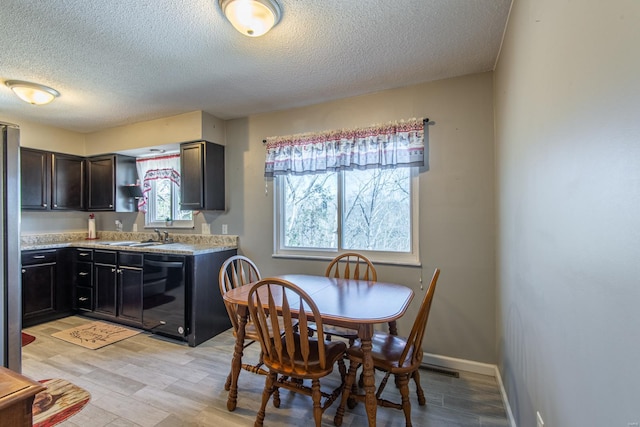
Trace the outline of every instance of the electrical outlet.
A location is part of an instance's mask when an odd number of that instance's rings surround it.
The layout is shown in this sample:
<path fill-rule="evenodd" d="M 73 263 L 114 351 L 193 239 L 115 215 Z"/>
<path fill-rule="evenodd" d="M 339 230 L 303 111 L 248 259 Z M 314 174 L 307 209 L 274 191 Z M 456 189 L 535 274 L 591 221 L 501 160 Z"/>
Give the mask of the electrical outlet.
<path fill-rule="evenodd" d="M 537 427 L 544 427 L 544 422 L 541 415 L 539 411 L 536 412 L 537 416 Z"/>
<path fill-rule="evenodd" d="M 222 234 L 224 235 L 228 234 L 228 225 L 226 224 L 222 224 Z"/>
<path fill-rule="evenodd" d="M 210 226 L 211 225 L 207 223 L 203 223 L 202 226 L 201 233 L 205 235 L 211 234 Z"/>

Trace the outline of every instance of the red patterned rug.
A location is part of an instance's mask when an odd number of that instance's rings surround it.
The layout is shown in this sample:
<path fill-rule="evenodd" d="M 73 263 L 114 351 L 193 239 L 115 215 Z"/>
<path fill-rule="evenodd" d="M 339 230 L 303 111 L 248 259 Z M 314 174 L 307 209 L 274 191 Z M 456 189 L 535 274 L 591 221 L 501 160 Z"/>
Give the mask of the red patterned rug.
<path fill-rule="evenodd" d="M 49 379 L 38 381 L 48 388 L 37 394 L 32 407 L 33 411 L 33 427 L 50 427 L 58 424 L 80 411 L 89 401 L 91 396 L 89 392 L 63 379 Z"/>
<path fill-rule="evenodd" d="M 36 338 L 36 337 L 26 333 L 22 332 L 22 338 L 21 336 L 22 342 L 22 347 L 23 347 L 33 342 Z"/>

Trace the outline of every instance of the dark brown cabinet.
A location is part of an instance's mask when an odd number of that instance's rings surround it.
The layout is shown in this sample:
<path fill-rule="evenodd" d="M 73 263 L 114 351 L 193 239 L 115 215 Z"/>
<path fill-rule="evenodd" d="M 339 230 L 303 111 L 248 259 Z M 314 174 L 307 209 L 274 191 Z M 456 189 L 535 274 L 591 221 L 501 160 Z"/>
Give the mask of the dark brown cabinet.
<path fill-rule="evenodd" d="M 21 148 L 21 183 L 22 209 L 35 210 L 83 210 L 85 197 L 85 173 L 84 158 L 76 156 L 31 149 L 27 148 Z"/>
<path fill-rule="evenodd" d="M 71 297 L 68 282 L 65 278 L 64 273 L 59 271 L 58 262 L 66 260 L 63 250 L 50 249 L 43 250 L 22 251 L 21 257 L 22 267 L 22 304 L 23 326 L 30 326 L 47 321 L 66 316 L 71 312 Z"/>
<path fill-rule="evenodd" d="M 50 250 L 46 251 L 25 251 L 22 255 L 22 277 L 23 311 L 23 319 L 27 320 L 31 318 L 48 314 L 55 311 L 56 264 L 56 250 Z"/>
<path fill-rule="evenodd" d="M 181 143 L 181 210 L 225 210 L 225 181 L 224 158 L 224 146 L 205 141 Z"/>
<path fill-rule="evenodd" d="M 51 208 L 55 210 L 85 210 L 85 159 L 81 157 L 55 153 L 51 155 L 52 173 Z"/>
<path fill-rule="evenodd" d="M 142 280 L 143 276 L 142 272 L 143 254 L 136 253 L 94 250 L 94 280 L 95 300 L 94 313 L 122 320 L 138 325 L 142 323 Z"/>
<path fill-rule="evenodd" d="M 39 150 L 35 150 L 26 148 L 20 148 L 21 180 L 21 205 L 22 209 L 38 210 L 48 210 L 50 201 L 51 153 Z"/>
<path fill-rule="evenodd" d="M 130 195 L 123 187 L 124 187 L 136 182 L 137 176 L 135 161 L 133 157 L 112 154 L 103 156 L 91 157 L 87 159 L 87 178 L 88 196 L 87 209 L 91 211 L 101 211 L 134 212 L 136 208 L 135 200 Z"/>
<path fill-rule="evenodd" d="M 74 299 L 73 309 L 81 311 L 93 311 L 94 307 L 93 303 L 94 299 L 93 294 L 93 250 L 81 248 L 74 248 L 72 259 L 72 280 L 74 288 Z"/>

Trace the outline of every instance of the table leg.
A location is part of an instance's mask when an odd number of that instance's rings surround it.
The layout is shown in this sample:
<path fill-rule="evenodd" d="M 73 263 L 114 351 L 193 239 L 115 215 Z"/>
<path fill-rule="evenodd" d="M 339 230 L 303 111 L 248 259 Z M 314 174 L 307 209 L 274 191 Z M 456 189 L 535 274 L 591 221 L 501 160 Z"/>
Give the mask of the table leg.
<path fill-rule="evenodd" d="M 377 400 L 375 394 L 376 390 L 375 386 L 374 369 L 373 359 L 371 354 L 372 346 L 373 325 L 367 324 L 369 325 L 361 325 L 360 331 L 361 347 L 363 355 L 363 376 L 364 388 L 366 395 L 365 400 L 365 404 L 369 426 L 376 426 L 376 420 Z"/>
<path fill-rule="evenodd" d="M 228 397 L 227 408 L 230 411 L 234 411 L 237 405 L 238 385 L 238 380 L 241 369 L 241 362 L 243 354 L 245 331 L 248 318 L 248 307 L 239 305 L 237 309 L 239 317 L 239 326 L 236 335 L 236 341 L 234 349 L 234 354 L 232 359 L 231 372 L 231 384 Z"/>

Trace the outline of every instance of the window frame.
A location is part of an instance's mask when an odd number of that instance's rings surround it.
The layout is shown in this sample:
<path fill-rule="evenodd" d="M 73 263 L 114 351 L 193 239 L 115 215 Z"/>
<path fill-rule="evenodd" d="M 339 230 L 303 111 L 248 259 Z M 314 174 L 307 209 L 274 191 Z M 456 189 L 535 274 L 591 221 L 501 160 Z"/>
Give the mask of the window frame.
<path fill-rule="evenodd" d="M 342 210 L 344 199 L 344 170 L 336 171 L 338 176 L 337 189 L 337 197 L 338 219 L 337 232 L 338 248 L 334 250 L 330 249 L 302 248 L 290 248 L 284 247 L 284 224 L 283 205 L 285 200 L 284 193 L 285 189 L 283 176 L 276 176 L 274 180 L 274 245 L 272 257 L 277 258 L 288 258 L 329 260 L 342 253 L 354 251 L 342 248 Z M 410 167 L 410 211 L 411 219 L 410 252 L 398 252 L 357 250 L 357 252 L 363 254 L 373 262 L 381 264 L 420 266 L 419 227 L 419 167 Z"/>
<path fill-rule="evenodd" d="M 145 217 L 145 229 L 160 228 L 173 228 L 192 229 L 195 227 L 195 223 L 192 212 L 191 220 L 172 220 L 170 224 L 165 221 L 149 221 L 149 217 L 155 217 L 156 204 L 157 200 L 157 190 L 156 185 L 158 180 L 155 180 L 150 183 L 151 188 L 148 194 L 147 205 L 147 210 L 144 215 Z M 178 194 L 180 190 L 176 183 L 172 182 L 171 189 L 171 202 L 172 218 L 175 218 L 178 210 L 180 210 Z"/>

